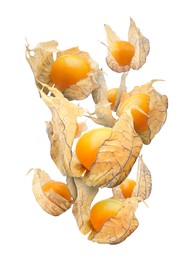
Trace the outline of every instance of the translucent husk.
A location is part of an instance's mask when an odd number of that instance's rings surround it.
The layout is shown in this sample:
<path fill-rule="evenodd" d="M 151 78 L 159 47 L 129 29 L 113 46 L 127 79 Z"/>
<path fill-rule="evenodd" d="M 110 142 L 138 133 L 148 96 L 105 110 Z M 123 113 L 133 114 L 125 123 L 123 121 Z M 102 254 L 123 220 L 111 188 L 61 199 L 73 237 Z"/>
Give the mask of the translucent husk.
<path fill-rule="evenodd" d="M 96 79 L 97 74 L 99 69 L 97 64 L 90 56 L 87 52 L 80 51 L 78 47 L 71 48 L 65 51 L 61 51 L 57 48 L 58 44 L 56 41 L 51 41 L 47 42 L 43 42 L 38 44 L 35 48 L 31 49 L 29 48 L 29 44 L 26 45 L 26 58 L 30 66 L 33 73 L 35 79 L 36 85 L 39 89 L 42 89 L 42 83 L 46 84 L 50 87 L 54 87 L 54 84 L 51 78 L 51 68 L 54 61 L 54 54 L 58 57 L 65 54 L 73 54 L 78 55 L 84 58 L 89 62 L 91 69 L 87 76 L 87 78 L 79 80 L 76 84 L 72 85 L 63 91 L 63 95 L 70 100 L 81 100 L 87 98 L 98 86 Z M 47 94 L 49 93 L 46 88 L 43 88 L 44 93 Z"/>
<path fill-rule="evenodd" d="M 45 95 L 43 91 L 41 91 L 42 98 L 46 104 L 49 108 L 52 114 L 52 119 L 47 125 L 47 131 L 51 144 L 51 156 L 56 165 L 63 175 L 66 175 L 66 173 L 71 176 L 72 175 L 70 165 L 72 158 L 72 146 L 78 130 L 77 118 L 82 116 L 84 112 L 82 108 L 68 101 L 62 94 L 59 90 L 46 86 L 51 93 L 49 96 Z"/>
<path fill-rule="evenodd" d="M 156 91 L 152 85 L 153 85 L 153 83 L 158 81 L 160 80 L 151 80 L 151 81 L 141 86 L 136 87 L 131 91 L 123 95 L 117 111 L 117 115 L 121 115 L 122 114 L 122 110 L 121 109 L 123 105 L 127 98 L 136 94 L 143 93 L 149 95 L 150 98 L 149 103 L 149 108 L 150 110 L 148 114 L 147 125 L 148 123 L 148 130 L 144 132 L 140 132 L 139 134 L 144 144 L 149 144 L 155 136 L 160 130 L 164 124 L 166 120 L 167 116 L 168 100 L 167 96 L 161 94 Z"/>
<path fill-rule="evenodd" d="M 98 188 L 92 187 L 88 187 L 85 183 L 82 178 L 74 178 L 74 182 L 76 186 L 77 190 L 77 195 L 72 211 L 75 218 L 77 222 L 77 224 L 81 233 L 85 235 L 86 234 L 92 230 L 92 227 L 90 221 L 90 207 L 92 202 L 96 195 L 98 191 Z"/>
<path fill-rule="evenodd" d="M 71 204 L 70 202 L 62 197 L 58 194 L 51 190 L 47 192 L 43 192 L 42 188 L 45 184 L 50 182 L 51 181 L 52 181 L 48 174 L 43 171 L 39 169 L 34 169 L 34 174 L 33 183 L 32 187 L 34 195 L 38 203 L 42 208 L 44 210 L 48 213 L 54 216 L 57 216 L 63 213 L 70 208 Z"/>
<path fill-rule="evenodd" d="M 135 48 L 135 52 L 131 62 L 130 65 L 122 66 L 120 66 L 114 58 L 111 53 L 111 46 L 116 42 L 120 40 L 120 39 L 117 35 L 111 28 L 109 25 L 105 25 L 106 35 L 107 35 L 108 49 L 108 54 L 106 58 L 106 61 L 109 67 L 114 71 L 119 73 L 126 72 L 132 69 L 138 70 L 139 69 L 145 64 L 147 56 L 148 56 L 150 48 L 150 44 L 148 39 L 141 33 L 139 29 L 136 25 L 134 21 L 130 17 L 130 26 L 128 32 L 128 40 Z"/>
<path fill-rule="evenodd" d="M 139 156 L 138 158 L 137 177 L 136 184 L 133 191 L 132 196 L 132 197 L 136 197 L 142 201 L 146 200 L 150 195 L 151 193 L 152 185 L 151 174 L 148 168 L 144 162 L 142 156 Z M 115 198 L 120 199 L 124 199 L 124 198 L 123 194 L 119 185 L 118 186 L 113 188 L 113 193 Z"/>
<path fill-rule="evenodd" d="M 94 242 L 105 244 L 117 244 L 122 242 L 123 241 L 135 231 L 139 224 L 138 220 L 135 216 L 135 212 L 137 208 L 138 204 L 138 202 L 137 198 L 132 198 L 130 199 L 122 200 L 122 206 L 115 217 L 112 217 L 104 223 L 101 229 L 97 232 L 93 230 L 90 234 L 88 238 L 90 240 Z"/>
<path fill-rule="evenodd" d="M 126 178 L 130 172 L 139 154 L 142 147 L 142 143 L 141 139 L 134 129 L 133 124 L 133 119 L 130 110 L 128 110 L 120 116 L 118 120 L 113 127 L 111 136 L 103 143 L 99 149 L 96 160 L 93 164 L 89 172 L 85 175 L 84 180 L 88 186 L 101 187 L 112 187 L 116 186 L 122 182 Z"/>

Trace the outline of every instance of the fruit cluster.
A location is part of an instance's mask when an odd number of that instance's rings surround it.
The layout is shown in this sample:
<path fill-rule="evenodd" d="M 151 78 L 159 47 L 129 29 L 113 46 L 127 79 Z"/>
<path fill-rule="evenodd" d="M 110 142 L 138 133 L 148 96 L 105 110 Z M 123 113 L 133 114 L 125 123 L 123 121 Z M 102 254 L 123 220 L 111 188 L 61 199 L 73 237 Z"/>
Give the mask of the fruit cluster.
<path fill-rule="evenodd" d="M 40 169 L 34 169 L 33 190 L 36 200 L 45 211 L 54 216 L 60 215 L 71 207 L 78 226 L 82 234 L 89 234 L 88 239 L 100 243 L 116 244 L 125 240 L 139 225 L 135 212 L 140 201 L 144 201 L 150 196 L 152 184 L 150 172 L 140 155 L 143 144 L 149 144 L 165 123 L 167 115 L 168 101 L 167 97 L 157 92 L 152 85 L 157 80 L 153 80 L 141 86 L 137 86 L 128 92 L 126 86 L 126 77 L 131 69 L 138 70 L 143 66 L 149 53 L 150 45 L 148 39 L 142 35 L 135 23 L 131 18 L 127 41 L 121 40 L 109 25 L 105 25 L 107 41 L 107 51 L 106 62 L 109 68 L 115 72 L 122 74 L 119 88 L 108 89 L 106 83 L 103 71 L 87 52 L 83 51 L 76 47 L 62 51 L 58 49 L 57 41 L 41 42 L 33 50 L 26 46 L 26 58 L 32 70 L 40 96 L 52 113 L 52 119 L 47 124 L 47 132 L 51 146 L 50 151 L 51 157 L 59 170 L 66 178 L 66 183 L 52 180 L 47 173 Z M 111 188 L 112 193 L 110 198 L 98 202 L 94 205 L 91 204 L 99 190 L 104 187 Z M 84 110 L 81 104 L 77 105 L 73 100 L 85 100 L 90 94 L 95 105 L 94 114 Z M 136 161 L 138 162 L 137 180 L 133 180 L 127 177 Z M 95 128 L 87 129 L 84 118 L 91 120 L 95 124 Z"/>

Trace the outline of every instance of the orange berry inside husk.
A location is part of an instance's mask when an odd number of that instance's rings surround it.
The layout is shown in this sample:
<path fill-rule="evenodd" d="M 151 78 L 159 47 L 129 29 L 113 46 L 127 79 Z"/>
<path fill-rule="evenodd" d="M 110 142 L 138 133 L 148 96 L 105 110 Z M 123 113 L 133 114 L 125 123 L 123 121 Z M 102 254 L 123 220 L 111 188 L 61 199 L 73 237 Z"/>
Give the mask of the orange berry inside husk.
<path fill-rule="evenodd" d="M 149 102 L 150 98 L 149 95 L 143 93 L 139 93 L 132 96 L 128 97 L 122 105 L 120 109 L 120 113 L 121 115 L 124 111 L 132 106 L 137 106 L 143 110 L 146 114 L 146 115 L 141 112 L 135 108 L 131 109 L 132 117 L 133 115 L 134 127 L 135 131 L 139 133 L 142 132 L 147 131 L 148 129 L 148 125 L 147 121 L 148 117 L 147 116 L 150 110 L 149 106 Z"/>
<path fill-rule="evenodd" d="M 116 41 L 115 44 L 114 42 L 110 48 L 111 53 L 113 57 L 119 65 L 120 66 L 125 66 L 130 65 L 131 62 L 135 52 L 135 48 L 130 42 L 124 41 Z"/>
<path fill-rule="evenodd" d="M 98 232 L 106 221 L 113 217 L 115 217 L 122 206 L 122 204 L 120 201 L 113 199 L 108 199 L 97 202 L 91 209 L 90 214 L 90 221 L 94 229 L 94 230 Z"/>
<path fill-rule="evenodd" d="M 51 181 L 47 183 L 42 187 L 43 192 L 48 192 L 52 189 L 54 192 L 58 194 L 65 199 L 69 201 L 71 201 L 71 195 L 68 188 L 66 184 L 58 181 Z"/>
<path fill-rule="evenodd" d="M 137 183 L 133 180 L 129 179 L 125 179 L 120 185 L 121 191 L 125 199 L 126 198 L 131 198 L 134 188 L 136 184 Z"/>
<path fill-rule="evenodd" d="M 112 130 L 111 128 L 107 127 L 103 127 L 101 128 L 96 128 L 89 131 L 83 134 L 79 139 L 76 146 L 76 153 L 77 157 L 86 169 L 90 170 L 91 167 L 94 162 L 95 162 L 97 155 L 99 149 L 104 142 L 106 140 L 110 137 Z"/>
<path fill-rule="evenodd" d="M 116 101 L 119 89 L 117 88 L 113 88 L 109 90 L 108 91 L 108 100 L 111 104 L 111 109 L 113 109 Z"/>
<path fill-rule="evenodd" d="M 67 88 L 81 80 L 87 78 L 88 74 L 91 70 L 89 62 L 84 58 L 78 55 L 74 55 L 66 54 L 67 55 L 63 55 L 56 59 L 52 65 L 51 72 L 51 78 L 57 89 L 58 88 L 61 92 L 63 91 Z"/>

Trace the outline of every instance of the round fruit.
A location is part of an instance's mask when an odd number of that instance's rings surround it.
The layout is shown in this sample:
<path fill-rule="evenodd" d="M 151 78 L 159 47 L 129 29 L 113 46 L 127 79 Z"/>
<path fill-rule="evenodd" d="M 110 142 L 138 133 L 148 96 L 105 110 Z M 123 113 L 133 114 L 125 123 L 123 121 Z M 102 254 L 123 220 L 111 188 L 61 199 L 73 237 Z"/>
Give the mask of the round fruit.
<path fill-rule="evenodd" d="M 143 110 L 146 114 L 148 114 L 150 110 L 149 107 L 149 99 L 150 99 L 149 95 L 141 93 L 140 94 L 136 94 L 126 99 L 126 100 L 120 109 L 120 114 L 124 112 L 124 111 L 132 106 L 137 106 Z M 144 114 L 136 109 L 133 108 L 131 111 L 133 117 L 134 123 L 134 128 L 136 132 L 143 132 L 148 130 L 147 115 Z"/>
<path fill-rule="evenodd" d="M 130 42 L 124 41 L 117 41 L 111 46 L 110 50 L 112 55 L 119 65 L 120 66 L 125 66 L 130 65 L 130 64 L 135 52 L 135 48 Z"/>
<path fill-rule="evenodd" d="M 77 143 L 76 148 L 76 153 L 77 157 L 79 160 L 84 166 L 86 168 L 89 170 L 96 159 L 98 151 L 100 147 L 104 142 L 104 141 L 110 137 L 112 130 L 111 128 L 105 127 L 101 127 L 103 128 L 99 128 L 93 129 L 87 132 L 80 137 Z"/>
<path fill-rule="evenodd" d="M 90 71 L 90 65 L 88 61 L 82 57 L 77 55 L 70 55 L 66 54 L 68 55 L 63 55 L 56 59 L 52 65 L 51 72 L 51 76 L 52 80 L 57 88 L 61 91 L 63 91 L 70 86 L 77 83 L 80 79 L 85 79 Z"/>
<path fill-rule="evenodd" d="M 65 199 L 69 201 L 71 201 L 71 195 L 66 184 L 61 182 L 55 181 L 51 181 L 47 183 L 42 187 L 43 192 L 47 192 L 51 190 L 51 189 L 56 193 L 58 194 Z"/>
<path fill-rule="evenodd" d="M 111 217 L 115 217 L 122 205 L 123 204 L 119 201 L 114 199 L 108 199 L 97 202 L 94 206 L 93 206 L 90 212 L 90 220 L 94 230 L 98 232 L 106 221 L 110 219 Z"/>
<path fill-rule="evenodd" d="M 132 196 L 133 190 L 136 184 L 137 183 L 133 180 L 129 179 L 125 179 L 120 185 L 121 190 L 124 197 L 125 198 L 130 198 Z"/>

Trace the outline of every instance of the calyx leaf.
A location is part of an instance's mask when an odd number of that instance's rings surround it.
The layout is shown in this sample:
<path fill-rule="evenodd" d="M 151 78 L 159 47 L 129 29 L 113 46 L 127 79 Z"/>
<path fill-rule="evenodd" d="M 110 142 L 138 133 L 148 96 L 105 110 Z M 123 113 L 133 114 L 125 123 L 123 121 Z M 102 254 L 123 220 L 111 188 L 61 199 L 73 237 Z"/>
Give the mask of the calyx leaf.
<path fill-rule="evenodd" d="M 144 162 L 141 155 L 138 158 L 137 177 L 136 184 L 133 190 L 133 192 L 131 197 L 135 197 L 138 198 L 139 201 L 143 201 L 147 199 L 150 196 L 152 187 L 152 183 L 151 174 L 148 168 Z M 114 187 L 113 190 L 114 197 L 118 199 L 125 199 L 122 192 L 120 185 Z"/>
<path fill-rule="evenodd" d="M 89 218 L 90 214 L 90 207 L 92 202 L 98 191 L 98 188 L 92 187 L 88 187 L 85 183 L 82 178 L 74 178 L 74 182 L 77 188 L 77 197 L 73 206 L 72 212 L 77 222 L 77 224 L 81 233 L 86 234 L 92 230 L 92 229 Z"/>
<path fill-rule="evenodd" d="M 135 198 L 130 198 L 132 199 L 127 199 L 122 201 L 122 206 L 116 216 L 111 218 L 105 222 L 100 231 L 96 232 L 97 231 L 92 231 L 89 236 L 88 239 L 94 242 L 105 244 L 117 244 L 122 242 L 123 241 L 135 231 L 139 224 L 138 220 L 135 216 L 135 212 L 137 208 L 138 204 L 138 200 Z"/>
<path fill-rule="evenodd" d="M 63 91 L 63 95 L 70 100 L 80 100 L 84 99 L 90 95 L 92 91 L 98 87 L 95 78 L 98 69 L 99 69 L 97 64 L 90 56 L 87 52 L 80 51 L 78 47 L 71 48 L 65 51 L 61 51 L 57 49 L 58 43 L 55 41 L 51 41 L 47 42 L 43 42 L 38 44 L 34 49 L 30 49 L 28 44 L 26 47 L 26 58 L 33 72 L 36 84 L 39 89 L 42 89 L 42 84 L 40 83 L 46 84 L 49 86 L 55 86 L 51 78 L 51 68 L 54 61 L 54 52 L 58 58 L 62 55 L 69 54 L 78 55 L 86 59 L 90 63 L 91 70 L 88 74 L 87 78 L 80 80 L 76 84 L 72 85 Z M 44 94 L 48 94 L 47 88 L 43 88 Z"/>
<path fill-rule="evenodd" d="M 149 40 L 145 37 L 143 35 L 137 27 L 134 21 L 130 17 L 130 26 L 128 34 L 129 41 L 135 48 L 135 52 L 130 65 L 131 68 L 137 70 L 141 68 L 143 64 L 145 64 L 147 56 L 148 56 L 150 49 L 150 45 Z"/>
<path fill-rule="evenodd" d="M 122 66 L 120 66 L 114 58 L 111 53 L 111 46 L 116 42 L 120 40 L 120 39 L 116 34 L 111 28 L 109 25 L 105 25 L 105 29 L 107 38 L 108 46 L 108 54 L 106 58 L 106 61 L 109 67 L 114 71 L 120 73 L 129 71 L 131 69 L 139 70 L 145 63 L 150 50 L 150 44 L 148 39 L 141 33 L 139 29 L 136 25 L 132 18 L 130 18 L 130 26 L 128 32 L 128 40 L 135 48 L 135 52 L 131 62 L 130 65 Z"/>
<path fill-rule="evenodd" d="M 53 83 L 50 75 L 51 67 L 54 61 L 53 57 L 53 53 L 58 51 L 57 47 L 58 43 L 55 41 L 50 41 L 48 42 L 42 42 L 38 44 L 35 48 L 31 49 L 30 49 L 28 43 L 26 46 L 26 58 L 30 66 L 33 73 L 35 79 L 36 85 L 39 89 L 42 89 L 42 84 L 39 82 L 43 82 L 49 86 L 53 86 Z M 47 94 L 45 87 L 44 90 Z"/>
<path fill-rule="evenodd" d="M 99 149 L 96 160 L 89 171 L 84 178 L 85 181 L 88 186 L 103 187 L 112 187 L 116 186 L 122 182 L 128 175 L 131 170 L 134 163 L 139 154 L 142 147 L 142 142 L 139 136 L 135 131 L 133 125 L 133 119 L 130 110 L 122 114 L 112 129 L 112 133 L 109 139 L 104 142 Z"/>
<path fill-rule="evenodd" d="M 151 80 L 151 81 L 141 86 L 137 86 L 131 91 L 123 95 L 119 106 L 117 111 L 117 115 L 121 115 L 121 108 L 126 100 L 128 98 L 136 94 L 143 93 L 149 95 L 150 98 L 149 103 L 149 108 L 150 110 L 148 114 L 147 125 L 148 123 L 148 128 L 146 131 L 142 132 L 139 133 L 140 137 L 141 137 L 144 144 L 149 144 L 155 136 L 160 130 L 164 124 L 166 120 L 167 116 L 168 100 L 167 96 L 161 94 L 157 92 L 153 86 L 152 87 L 153 83 L 158 81 L 160 80 Z"/>
<path fill-rule="evenodd" d="M 136 185 L 133 191 L 132 196 L 133 197 L 137 197 L 143 199 L 141 200 L 145 200 L 150 196 L 151 192 L 152 186 L 151 174 L 148 168 L 144 162 L 142 158 L 142 156 L 139 156 L 138 166 L 137 173 L 137 178 Z"/>
<path fill-rule="evenodd" d="M 51 144 L 51 156 L 56 165 L 61 172 L 64 176 L 67 172 L 71 176 L 70 164 L 72 157 L 72 146 L 76 135 L 77 127 L 77 117 L 82 116 L 84 111 L 82 108 L 68 101 L 62 94 L 59 90 L 46 86 L 52 95 L 46 95 L 41 91 L 42 98 L 46 104 L 49 108 L 52 114 L 52 118 L 51 122 L 47 124 L 47 130 L 48 134 Z"/>
<path fill-rule="evenodd" d="M 48 174 L 43 171 L 40 169 L 34 169 L 34 174 L 33 183 L 32 187 L 34 195 L 39 205 L 48 213 L 54 216 L 57 216 L 63 213 L 68 209 L 70 208 L 71 204 L 70 202 L 62 197 L 58 194 L 51 190 L 48 192 L 43 192 L 42 188 L 45 184 L 50 182 L 51 181 L 52 181 Z"/>
<path fill-rule="evenodd" d="M 105 79 L 102 71 L 100 69 L 100 71 L 97 76 L 98 88 L 92 92 L 93 99 L 95 103 L 95 112 L 92 114 L 89 113 L 87 117 L 91 119 L 97 124 L 99 124 L 108 127 L 112 127 L 115 123 L 116 120 L 115 119 L 112 114 L 110 103 L 108 101 L 108 90 L 107 88 Z"/>

